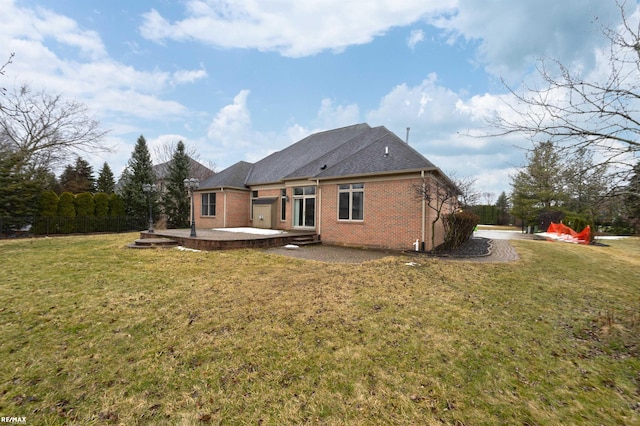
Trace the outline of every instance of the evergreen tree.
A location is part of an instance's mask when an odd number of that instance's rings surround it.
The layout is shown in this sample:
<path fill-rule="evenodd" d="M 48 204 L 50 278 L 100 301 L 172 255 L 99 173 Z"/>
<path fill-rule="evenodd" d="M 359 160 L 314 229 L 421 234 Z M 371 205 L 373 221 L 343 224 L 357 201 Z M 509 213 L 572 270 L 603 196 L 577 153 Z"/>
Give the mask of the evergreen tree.
<path fill-rule="evenodd" d="M 121 197 L 118 194 L 114 193 L 109 195 L 109 216 L 113 217 L 120 216 L 125 216 L 126 214 L 124 203 Z"/>
<path fill-rule="evenodd" d="M 109 214 L 109 195 L 104 192 L 97 192 L 94 197 L 94 213 L 96 217 L 107 217 Z"/>
<path fill-rule="evenodd" d="M 41 196 L 39 206 L 39 216 L 52 217 L 57 215 L 58 206 L 59 198 L 55 192 L 51 191 L 44 191 Z"/>
<path fill-rule="evenodd" d="M 38 207 L 37 203 L 43 188 L 43 183 L 40 177 L 41 173 L 31 171 L 29 166 L 25 165 L 21 156 L 17 154 L 7 152 L 4 155 L 0 155 L 0 216 L 6 216 L 23 217 L 35 215 Z"/>
<path fill-rule="evenodd" d="M 634 171 L 626 188 L 624 202 L 629 218 L 636 226 L 640 223 L 640 162 L 638 162 L 633 169 Z"/>
<path fill-rule="evenodd" d="M 145 138 L 141 135 L 138 139 L 131 157 L 122 176 L 122 187 L 120 191 L 124 204 L 126 215 L 134 217 L 147 217 L 149 213 L 149 201 L 152 204 L 153 216 L 157 220 L 159 212 L 157 191 L 147 194 L 143 192 L 143 184 L 155 184 L 156 179 L 151 158 Z"/>
<path fill-rule="evenodd" d="M 509 223 L 509 200 L 505 192 L 503 191 L 498 198 L 495 205 L 497 209 L 498 213 L 498 225 L 505 225 Z"/>
<path fill-rule="evenodd" d="M 72 193 L 68 192 L 63 192 L 59 198 L 58 206 L 57 215 L 61 217 L 76 217 L 75 204 L 74 206 L 75 197 Z"/>
<path fill-rule="evenodd" d="M 115 187 L 115 179 L 111 169 L 106 161 L 99 172 L 98 178 L 96 184 L 96 188 L 97 192 L 102 192 L 108 194 L 114 193 Z"/>
<path fill-rule="evenodd" d="M 93 175 L 93 170 L 90 164 L 85 160 L 78 156 L 74 165 L 67 165 L 64 170 L 59 179 L 62 191 L 76 194 L 84 192 L 93 192 L 95 189 L 95 179 Z"/>
<path fill-rule="evenodd" d="M 58 209 L 57 216 L 59 216 L 61 221 L 60 223 L 59 230 L 62 233 L 72 233 L 75 228 L 75 217 L 76 215 L 74 203 L 75 197 L 72 193 L 68 192 L 63 192 L 60 196 L 58 204 Z"/>
<path fill-rule="evenodd" d="M 543 142 L 536 145 L 532 151 L 527 155 L 528 164 L 522 170 L 518 172 L 512 184 L 515 191 L 525 194 L 530 198 L 536 201 L 540 208 L 547 210 L 555 208 L 563 204 L 567 197 L 563 187 L 563 183 L 565 179 L 562 159 L 558 153 L 554 144 L 550 142 Z"/>
<path fill-rule="evenodd" d="M 164 211 L 167 217 L 167 224 L 169 228 L 185 228 L 189 226 L 190 202 L 186 191 L 184 187 L 184 180 L 189 177 L 189 172 L 190 160 L 185 151 L 185 144 L 180 140 L 177 145 L 171 161 L 168 166 L 168 181 L 166 191 L 163 195 L 163 203 Z"/>
<path fill-rule="evenodd" d="M 94 217 L 94 202 L 93 195 L 88 192 L 84 192 L 76 195 L 74 204 L 76 211 L 76 216 L 81 217 Z"/>
<path fill-rule="evenodd" d="M 41 194 L 38 213 L 39 219 L 35 221 L 32 230 L 34 234 L 48 234 L 57 230 L 58 225 L 58 221 L 57 217 L 59 197 L 54 191 L 46 191 Z"/>

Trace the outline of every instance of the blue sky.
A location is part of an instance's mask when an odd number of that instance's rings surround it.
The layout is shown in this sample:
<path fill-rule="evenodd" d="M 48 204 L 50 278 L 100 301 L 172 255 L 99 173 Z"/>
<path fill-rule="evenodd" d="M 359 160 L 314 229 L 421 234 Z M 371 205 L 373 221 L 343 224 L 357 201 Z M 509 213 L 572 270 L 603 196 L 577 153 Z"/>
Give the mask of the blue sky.
<path fill-rule="evenodd" d="M 3 80 L 5 86 L 26 81 L 86 104 L 110 133 L 104 142 L 114 149 L 109 153 L 97 155 L 80 154 L 98 170 L 106 160 L 119 177 L 140 134 L 145 136 L 157 162 L 162 160 L 159 147 L 182 140 L 206 164 L 215 164 L 218 172 L 240 160 L 255 161 L 314 132 L 367 121 L 372 126 L 383 125 L 404 139 L 407 127 L 411 127 L 409 143 L 449 175 L 476 178 L 478 190 L 495 194 L 509 190 L 509 176 L 523 163 L 526 140 L 470 137 L 491 132 L 482 117 L 506 110 L 511 99 L 500 79 L 518 89 L 522 83 L 536 84 L 535 64 L 539 58 L 555 58 L 589 75 L 601 69 L 598 52 L 606 46 L 601 26 L 616 27 L 621 16 L 614 0 L 381 0 L 260 0 L 105 1 L 93 0 L 0 0 L 0 59 L 16 54 Z M 627 0 L 628 17 L 639 18 L 638 1 Z"/>

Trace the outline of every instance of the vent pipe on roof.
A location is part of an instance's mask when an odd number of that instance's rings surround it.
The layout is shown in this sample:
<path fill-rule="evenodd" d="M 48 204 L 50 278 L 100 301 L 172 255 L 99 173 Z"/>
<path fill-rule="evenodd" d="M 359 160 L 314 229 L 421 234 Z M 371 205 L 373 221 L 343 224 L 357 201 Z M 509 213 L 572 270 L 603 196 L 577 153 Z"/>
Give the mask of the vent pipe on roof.
<path fill-rule="evenodd" d="M 410 127 L 407 127 L 406 130 L 406 139 L 405 141 L 408 145 L 409 141 L 409 137 Z"/>

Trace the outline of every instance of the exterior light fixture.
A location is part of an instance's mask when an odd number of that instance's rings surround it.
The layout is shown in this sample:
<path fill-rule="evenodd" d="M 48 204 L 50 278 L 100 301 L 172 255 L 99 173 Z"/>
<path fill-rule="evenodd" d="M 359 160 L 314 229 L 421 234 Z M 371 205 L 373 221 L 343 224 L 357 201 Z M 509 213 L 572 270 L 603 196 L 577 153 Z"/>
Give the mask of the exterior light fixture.
<path fill-rule="evenodd" d="M 154 233 L 153 221 L 152 210 L 151 194 L 156 191 L 156 184 L 149 184 L 147 183 L 142 185 L 143 192 L 147 195 L 149 207 L 149 227 L 148 232 L 150 233 Z"/>
<path fill-rule="evenodd" d="M 195 211 L 194 200 L 194 191 L 199 188 L 199 183 L 198 179 L 192 178 L 187 178 L 183 181 L 185 189 L 189 192 L 191 199 L 191 228 L 190 237 L 196 237 Z"/>

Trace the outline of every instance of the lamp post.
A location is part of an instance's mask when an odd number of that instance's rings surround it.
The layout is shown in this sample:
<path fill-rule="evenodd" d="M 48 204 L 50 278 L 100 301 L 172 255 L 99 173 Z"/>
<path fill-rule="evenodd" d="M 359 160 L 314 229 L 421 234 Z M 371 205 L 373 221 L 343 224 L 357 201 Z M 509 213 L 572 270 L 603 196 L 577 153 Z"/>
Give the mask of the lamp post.
<path fill-rule="evenodd" d="M 148 232 L 150 233 L 154 233 L 153 223 L 152 208 L 151 197 L 151 193 L 156 191 L 156 185 L 154 184 L 148 184 L 148 183 L 142 185 L 143 192 L 148 195 L 147 196 L 149 205 L 149 227 Z"/>
<path fill-rule="evenodd" d="M 194 198 L 194 190 L 198 189 L 199 185 L 198 179 L 192 178 L 188 178 L 183 181 L 184 182 L 184 186 L 188 191 L 190 195 L 191 199 L 191 228 L 190 237 L 196 237 L 195 213 Z"/>

